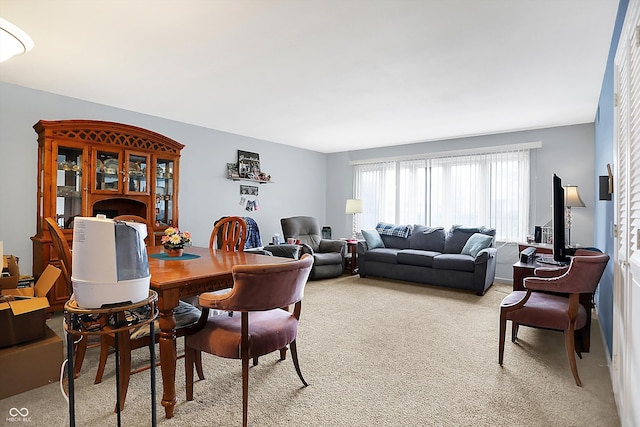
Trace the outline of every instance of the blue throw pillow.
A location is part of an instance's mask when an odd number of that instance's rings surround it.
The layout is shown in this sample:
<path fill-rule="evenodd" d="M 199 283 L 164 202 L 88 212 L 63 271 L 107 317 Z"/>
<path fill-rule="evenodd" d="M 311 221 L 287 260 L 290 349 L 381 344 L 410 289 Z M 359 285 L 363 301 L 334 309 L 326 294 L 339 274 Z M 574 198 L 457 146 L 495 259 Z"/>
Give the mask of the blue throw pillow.
<path fill-rule="evenodd" d="M 360 230 L 367 244 L 368 249 L 381 248 L 385 247 L 384 243 L 381 238 L 377 230 Z"/>
<path fill-rule="evenodd" d="M 464 246 L 461 252 L 463 254 L 469 255 L 475 258 L 479 252 L 483 249 L 487 248 L 492 244 L 493 237 L 480 233 L 474 233 L 467 241 Z"/>

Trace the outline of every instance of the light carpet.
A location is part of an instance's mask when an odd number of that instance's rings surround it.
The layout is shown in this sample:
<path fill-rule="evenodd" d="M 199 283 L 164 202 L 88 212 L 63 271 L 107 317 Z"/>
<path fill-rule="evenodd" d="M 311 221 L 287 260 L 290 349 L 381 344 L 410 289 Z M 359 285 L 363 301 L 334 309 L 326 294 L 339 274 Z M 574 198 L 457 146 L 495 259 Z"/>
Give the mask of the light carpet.
<path fill-rule="evenodd" d="M 578 368 L 584 387 L 576 387 L 566 359 L 562 333 L 521 327 L 516 345 L 507 337 L 504 366 L 497 365 L 499 301 L 510 291 L 510 285 L 494 284 L 484 296 L 449 289 L 354 276 L 343 276 L 338 279 L 309 282 L 306 289 L 298 338 L 298 349 L 302 373 L 311 386 L 304 388 L 297 376 L 290 357 L 280 363 L 277 352 L 263 357 L 257 367 L 251 367 L 249 381 L 249 424 L 255 426 L 568 426 L 620 426 L 597 318 L 592 326 L 591 351 L 578 360 Z M 162 379 L 157 368 L 157 392 L 158 426 L 237 426 L 242 424 L 240 361 L 223 359 L 203 354 L 205 379 L 194 384 L 194 401 L 185 401 L 184 360 L 178 360 L 176 379 L 178 399 L 173 419 L 165 419 L 162 405 Z M 110 357 L 102 384 L 94 385 L 99 348 L 88 350 L 80 378 L 76 380 L 76 426 L 116 426 L 114 360 Z M 31 426 L 68 426 L 67 405 L 56 383 L 0 401 L 0 425 L 17 425 L 5 419 L 11 407 L 29 408 Z M 123 426 L 145 426 L 151 424 L 149 370 L 132 376 L 122 419 Z M 142 365 L 148 358 L 148 351 L 141 349 L 134 352 L 134 365 Z M 61 335 L 61 315 L 47 322 Z M 180 353 L 184 339 L 178 339 Z"/>

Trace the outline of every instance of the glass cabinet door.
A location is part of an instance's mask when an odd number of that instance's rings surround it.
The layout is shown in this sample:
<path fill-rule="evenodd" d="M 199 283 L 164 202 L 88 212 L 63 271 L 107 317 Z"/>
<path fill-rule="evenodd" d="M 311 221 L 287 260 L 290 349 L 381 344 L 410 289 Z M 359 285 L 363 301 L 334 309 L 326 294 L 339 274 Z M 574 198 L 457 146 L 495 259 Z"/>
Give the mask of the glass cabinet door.
<path fill-rule="evenodd" d="M 98 192 L 118 192 L 120 188 L 121 175 L 120 170 L 120 153 L 97 150 L 95 151 L 94 160 L 95 164 L 94 169 L 95 173 L 94 190 Z"/>
<path fill-rule="evenodd" d="M 126 161 L 127 169 L 127 180 L 126 193 L 139 193 L 148 194 L 149 192 L 147 182 L 147 175 L 149 155 L 126 152 L 127 163 Z"/>
<path fill-rule="evenodd" d="M 155 220 L 156 226 L 167 226 L 172 225 L 173 211 L 173 197 L 174 191 L 173 182 L 173 173 L 174 165 L 173 161 L 157 159 L 156 164 L 156 169 L 155 204 Z"/>
<path fill-rule="evenodd" d="M 57 158 L 57 162 L 56 185 L 57 189 L 56 196 L 56 220 L 59 226 L 64 229 L 73 227 L 73 218 L 82 214 L 82 158 L 83 150 L 75 148 L 58 147 Z"/>

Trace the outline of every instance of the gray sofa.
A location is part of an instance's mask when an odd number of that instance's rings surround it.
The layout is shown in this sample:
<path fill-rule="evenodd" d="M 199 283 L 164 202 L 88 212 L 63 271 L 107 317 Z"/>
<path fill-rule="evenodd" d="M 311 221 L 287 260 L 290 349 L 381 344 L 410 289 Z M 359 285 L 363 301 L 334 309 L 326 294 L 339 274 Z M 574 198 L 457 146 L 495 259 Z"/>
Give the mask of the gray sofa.
<path fill-rule="evenodd" d="M 401 280 L 473 291 L 478 295 L 483 295 L 493 282 L 496 268 L 495 230 L 482 227 L 470 227 L 454 226 L 447 232 L 441 227 L 428 227 L 420 225 L 408 226 L 379 223 L 375 230 L 362 230 L 367 241 L 359 241 L 357 250 L 359 273 L 361 277 L 372 276 Z"/>

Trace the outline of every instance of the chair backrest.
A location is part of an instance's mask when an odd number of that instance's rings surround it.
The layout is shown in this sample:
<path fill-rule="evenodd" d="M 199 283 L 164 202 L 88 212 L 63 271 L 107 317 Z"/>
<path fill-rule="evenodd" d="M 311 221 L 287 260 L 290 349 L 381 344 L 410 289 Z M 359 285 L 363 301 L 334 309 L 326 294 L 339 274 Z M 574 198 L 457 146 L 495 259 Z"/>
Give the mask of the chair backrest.
<path fill-rule="evenodd" d="M 119 215 L 113 218 L 114 220 L 119 221 L 126 221 L 138 223 L 142 223 L 146 224 L 147 230 L 147 237 L 145 238 L 145 242 L 147 246 L 155 246 L 155 237 L 153 228 L 149 222 L 145 219 L 141 217 L 136 215 L 125 214 L 123 215 Z"/>
<path fill-rule="evenodd" d="M 235 216 L 223 217 L 215 223 L 210 238 L 209 247 L 231 251 L 244 251 L 245 244 L 247 237 L 247 225 L 245 221 L 242 217 Z"/>
<path fill-rule="evenodd" d="M 62 276 L 65 281 L 69 295 L 72 295 L 73 289 L 71 280 L 72 272 L 72 266 L 71 251 L 63 233 L 53 218 L 47 217 L 45 221 L 50 232 L 53 244 L 60 262 L 60 267 L 62 274 Z"/>
<path fill-rule="evenodd" d="M 302 216 L 295 216 L 297 217 L 283 218 L 280 220 L 283 233 L 285 239 L 292 238 L 299 239 L 301 243 L 309 245 L 314 251 L 318 251 L 319 246 L 322 239 L 322 231 L 317 221 L 314 217 Z"/>
<path fill-rule="evenodd" d="M 289 306 L 302 300 L 306 283 L 314 260 L 311 255 L 306 254 L 299 260 L 294 260 L 290 262 L 275 264 L 251 265 L 237 265 L 232 268 L 232 272 L 234 283 L 231 291 L 222 303 L 225 306 L 224 310 L 235 311 L 262 311 Z"/>
<path fill-rule="evenodd" d="M 599 252 L 581 249 L 576 251 L 572 258 L 569 266 L 563 274 L 556 277 L 539 279 L 553 284 L 554 291 L 565 293 L 594 293 L 604 272 L 609 259 L 609 255 Z M 525 287 L 530 278 L 525 278 Z"/>

